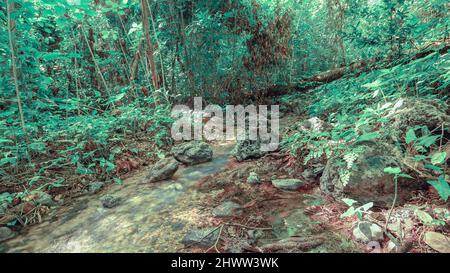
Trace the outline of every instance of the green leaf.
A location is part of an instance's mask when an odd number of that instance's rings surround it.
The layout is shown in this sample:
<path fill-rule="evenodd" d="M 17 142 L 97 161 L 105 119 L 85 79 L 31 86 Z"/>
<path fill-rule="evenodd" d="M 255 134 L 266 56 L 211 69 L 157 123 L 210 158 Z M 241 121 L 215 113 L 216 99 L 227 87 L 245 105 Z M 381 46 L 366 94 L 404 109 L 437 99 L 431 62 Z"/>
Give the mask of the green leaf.
<path fill-rule="evenodd" d="M 404 178 L 415 179 L 413 177 L 407 174 L 401 173 L 397 176 Z"/>
<path fill-rule="evenodd" d="M 445 152 L 439 152 L 432 155 L 431 162 L 433 165 L 437 165 L 442 164 L 446 161 L 447 153 Z"/>
<path fill-rule="evenodd" d="M 397 167 L 388 167 L 384 169 L 384 172 L 390 174 L 397 175 L 401 173 L 401 169 Z"/>
<path fill-rule="evenodd" d="M 367 211 L 373 207 L 374 203 L 373 202 L 369 202 L 371 203 L 368 203 L 360 207 L 358 210 L 362 210 L 366 212 Z"/>
<path fill-rule="evenodd" d="M 443 169 L 439 167 L 429 164 L 427 164 L 423 166 L 426 168 L 426 169 L 434 171 L 439 173 L 443 173 Z"/>
<path fill-rule="evenodd" d="M 79 163 L 77 165 L 77 173 L 81 175 L 90 174 L 94 174 L 94 171 L 90 170 L 90 169 L 85 167 Z"/>
<path fill-rule="evenodd" d="M 443 175 L 441 175 L 437 181 L 429 181 L 428 183 L 432 185 L 436 190 L 441 198 L 445 201 L 447 202 L 450 196 L 450 186 L 446 180 L 445 179 Z"/>
<path fill-rule="evenodd" d="M 356 142 L 359 142 L 372 140 L 376 139 L 380 137 L 380 134 L 377 132 L 370 132 L 372 133 L 368 133 L 363 135 L 358 138 Z"/>
<path fill-rule="evenodd" d="M 343 201 L 343 202 L 349 206 L 353 206 L 356 202 L 357 204 L 357 201 L 351 199 L 345 198 L 341 200 Z"/>
<path fill-rule="evenodd" d="M 409 144 L 416 140 L 417 140 L 417 138 L 414 130 L 413 129 L 409 129 L 406 134 L 406 143 Z"/>
<path fill-rule="evenodd" d="M 353 217 L 351 216 L 355 215 L 356 211 L 354 207 L 350 207 L 347 211 L 340 216 L 340 218 Z"/>
<path fill-rule="evenodd" d="M 415 161 L 419 162 L 424 160 L 428 158 L 427 157 L 423 155 L 416 155 L 414 158 Z"/>
<path fill-rule="evenodd" d="M 113 179 L 115 183 L 115 184 L 119 185 L 123 185 L 123 180 L 117 177 L 114 177 Z"/>
<path fill-rule="evenodd" d="M 427 225 L 431 225 L 432 221 L 434 220 L 433 217 L 426 212 L 421 210 L 416 210 L 416 215 L 423 224 Z"/>
<path fill-rule="evenodd" d="M 14 196 L 11 194 L 7 192 L 3 192 L 5 193 L 0 194 L 0 203 L 1 203 L 5 202 L 10 203 L 14 200 Z"/>
<path fill-rule="evenodd" d="M 427 147 L 427 148 L 434 144 L 439 137 L 440 139 L 440 136 L 424 136 L 426 137 L 421 137 L 419 140 L 419 145 Z"/>
<path fill-rule="evenodd" d="M 40 179 L 43 177 L 40 176 L 35 176 L 27 183 L 31 186 Z"/>
<path fill-rule="evenodd" d="M 0 139 L 0 144 L 7 143 L 14 143 L 12 140 L 8 139 Z"/>
<path fill-rule="evenodd" d="M 66 10 L 63 6 L 57 6 L 53 7 L 55 8 L 56 15 L 61 16 L 63 16 L 65 14 Z"/>

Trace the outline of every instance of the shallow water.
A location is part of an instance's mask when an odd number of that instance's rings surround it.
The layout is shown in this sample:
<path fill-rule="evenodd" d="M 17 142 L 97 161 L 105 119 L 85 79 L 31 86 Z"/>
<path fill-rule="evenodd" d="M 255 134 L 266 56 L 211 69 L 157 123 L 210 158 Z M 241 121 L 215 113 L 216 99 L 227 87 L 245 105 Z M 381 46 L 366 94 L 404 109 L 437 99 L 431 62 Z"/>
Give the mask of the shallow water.
<path fill-rule="evenodd" d="M 172 180 L 155 183 L 140 183 L 149 171 L 144 170 L 125 180 L 123 185 L 113 185 L 99 195 L 91 195 L 80 198 L 70 206 L 58 208 L 42 223 L 31 227 L 15 239 L 9 241 L 3 246 L 7 252 L 110 252 L 144 253 L 159 252 L 177 252 L 183 250 L 183 246 L 180 242 L 186 233 L 211 219 L 211 207 L 204 204 L 205 199 L 211 193 L 196 191 L 194 185 L 201 179 L 222 171 L 227 167 L 234 142 L 213 145 L 214 156 L 211 162 L 179 169 Z M 258 242 L 258 245 L 272 242 L 295 235 L 306 238 L 319 234 L 327 237 L 326 242 L 311 252 L 350 252 L 353 247 L 342 247 L 342 238 L 329 230 L 315 231 L 317 224 L 304 214 L 304 209 L 321 199 L 320 195 L 297 195 L 293 193 L 285 193 L 295 197 L 289 201 L 273 205 L 268 210 L 262 213 L 264 218 L 270 219 L 273 230 L 270 234 Z M 108 193 L 122 198 L 122 204 L 112 209 L 103 208 L 99 197 Z"/>
<path fill-rule="evenodd" d="M 199 165 L 180 168 L 175 175 L 172 181 L 166 181 L 150 184 L 140 183 L 147 173 L 143 171 L 131 178 L 124 181 L 122 186 L 114 185 L 100 195 L 92 196 L 86 196 L 77 200 L 75 204 L 69 208 L 60 208 L 51 219 L 32 227 L 18 237 L 6 243 L 7 252 L 174 252 L 182 248 L 179 242 L 186 232 L 190 229 L 196 227 L 203 217 L 204 209 L 201 205 L 202 198 L 207 194 L 197 192 L 193 188 L 196 182 L 205 177 L 220 171 L 226 166 L 229 160 L 229 155 L 233 147 L 233 143 L 224 143 L 213 147 L 214 153 L 213 161 Z M 122 198 L 123 203 L 117 207 L 110 209 L 103 208 L 99 198 L 105 194 L 112 194 Z"/>

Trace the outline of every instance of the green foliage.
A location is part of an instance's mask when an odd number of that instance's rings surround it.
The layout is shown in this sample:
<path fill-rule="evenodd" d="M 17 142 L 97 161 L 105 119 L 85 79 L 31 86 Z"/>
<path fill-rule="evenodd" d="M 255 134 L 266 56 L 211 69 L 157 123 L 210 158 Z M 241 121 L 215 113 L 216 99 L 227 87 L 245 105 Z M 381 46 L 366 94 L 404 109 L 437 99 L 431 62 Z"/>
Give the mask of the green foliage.
<path fill-rule="evenodd" d="M 341 200 L 348 206 L 349 206 L 349 209 L 341 215 L 341 218 L 353 217 L 356 214 L 359 220 L 363 220 L 363 216 L 372 208 L 374 204 L 371 202 L 361 206 L 357 207 L 356 208 L 357 201 L 350 199 L 345 198 Z"/>
<path fill-rule="evenodd" d="M 320 72 L 343 66 L 358 66 L 361 59 L 368 64 L 366 71 L 347 69 L 359 73 L 315 88 L 307 109 L 309 115 L 319 117 L 332 126 L 323 131 L 313 132 L 296 127 L 282 144 L 306 165 L 332 158 L 340 159 L 340 178 L 345 186 L 364 153 L 364 145 L 370 142 L 390 142 L 399 149 L 399 168 L 406 157 L 422 165 L 426 174 L 441 177 L 431 182 L 443 199 L 448 200 L 448 185 L 445 174 L 447 154 L 441 150 L 447 125 L 444 120 L 439 120 L 444 126 L 439 134 L 424 121 L 402 125 L 398 118 L 417 101 L 432 102 L 435 111 L 445 109 L 450 81 L 450 56 L 433 53 L 424 58 L 411 58 L 419 51 L 444 48 L 445 43 L 442 39 L 449 36 L 448 2 L 440 0 L 367 1 L 363 0 L 329 1 L 244 1 L 240 0 L 224 1 L 187 0 L 149 1 L 149 42 L 145 34 L 140 1 L 108 1 L 11 0 L 1 2 L 0 15 L 4 23 L 0 27 L 0 183 L 20 180 L 30 189 L 66 186 L 65 175 L 70 174 L 89 179 L 112 180 L 121 185 L 116 162 L 126 155 L 153 157 L 164 157 L 164 148 L 173 143 L 168 130 L 173 121 L 169 114 L 172 104 L 190 102 L 193 96 L 202 96 L 207 102 L 245 104 L 249 94 L 259 98 L 260 91 L 272 86 L 292 84 Z M 132 141 L 148 143 L 149 150 L 133 152 L 127 145 Z M 306 81 L 304 88 L 318 86 L 316 81 Z M 154 76 L 148 61 L 151 57 L 156 64 Z M 295 96 L 284 97 L 283 101 L 295 101 Z M 6 203 L 11 196 L 1 195 Z M 13 63 L 17 66 L 16 73 L 12 73 Z M 393 175 L 406 177 L 406 172 Z"/>
<path fill-rule="evenodd" d="M 450 186 L 443 175 L 439 176 L 439 177 L 437 181 L 429 181 L 429 185 L 430 184 L 435 188 L 442 199 L 447 202 L 450 196 Z"/>

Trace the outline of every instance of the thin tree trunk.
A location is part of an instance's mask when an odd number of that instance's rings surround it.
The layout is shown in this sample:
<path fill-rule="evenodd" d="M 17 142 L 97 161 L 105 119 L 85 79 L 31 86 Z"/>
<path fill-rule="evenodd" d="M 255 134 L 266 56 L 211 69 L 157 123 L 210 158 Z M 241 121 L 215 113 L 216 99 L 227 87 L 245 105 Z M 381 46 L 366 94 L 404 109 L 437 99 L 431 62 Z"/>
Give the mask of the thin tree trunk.
<path fill-rule="evenodd" d="M 161 48 L 159 48 L 159 59 L 161 68 L 162 84 L 163 90 L 167 100 L 166 80 L 165 76 L 164 65 L 161 52 Z M 150 18 L 152 22 L 152 25 L 155 38 L 156 44 L 160 46 L 159 40 L 158 38 L 157 31 L 155 25 L 156 25 L 154 19 L 150 3 L 147 0 L 147 3 L 149 11 Z"/>
<path fill-rule="evenodd" d="M 12 34 L 12 25 L 11 14 L 13 10 L 13 9 L 12 5 L 15 3 L 9 3 L 11 2 L 7 1 L 7 16 L 8 32 L 9 44 L 11 56 L 11 61 L 13 77 L 14 83 L 19 114 L 21 125 L 26 141 L 27 139 L 27 131 L 25 125 L 25 121 L 22 106 L 21 94 L 20 93 L 18 82 L 16 63 L 15 49 L 14 46 Z"/>
<path fill-rule="evenodd" d="M 105 90 L 109 97 L 110 95 L 110 93 L 109 88 L 105 79 L 96 60 L 93 50 L 84 31 L 84 29 L 82 25 L 81 26 L 80 31 L 81 29 L 82 34 L 87 45 L 94 64 L 96 70 L 101 79 L 105 89 Z M 114 108 L 114 102 L 112 105 L 113 105 Z"/>
<path fill-rule="evenodd" d="M 156 71 L 156 67 L 153 54 L 154 52 L 154 48 L 152 43 L 150 34 L 149 17 L 149 13 L 147 0 L 141 0 L 142 18 L 144 31 L 146 42 L 146 49 L 147 60 L 151 70 L 152 78 L 153 85 L 155 89 L 155 100 L 156 104 L 159 104 L 159 95 L 158 93 L 160 88 L 158 78 L 158 76 Z"/>

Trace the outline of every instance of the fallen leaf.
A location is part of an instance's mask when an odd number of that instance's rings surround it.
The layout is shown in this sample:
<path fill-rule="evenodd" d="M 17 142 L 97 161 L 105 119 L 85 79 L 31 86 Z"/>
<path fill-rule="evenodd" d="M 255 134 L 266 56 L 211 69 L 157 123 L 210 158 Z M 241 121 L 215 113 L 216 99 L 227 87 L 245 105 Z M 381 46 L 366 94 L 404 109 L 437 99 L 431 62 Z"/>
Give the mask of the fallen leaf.
<path fill-rule="evenodd" d="M 450 238 L 442 234 L 435 232 L 427 232 L 425 235 L 425 240 L 424 238 L 425 243 L 435 250 L 441 253 L 450 253 Z"/>

